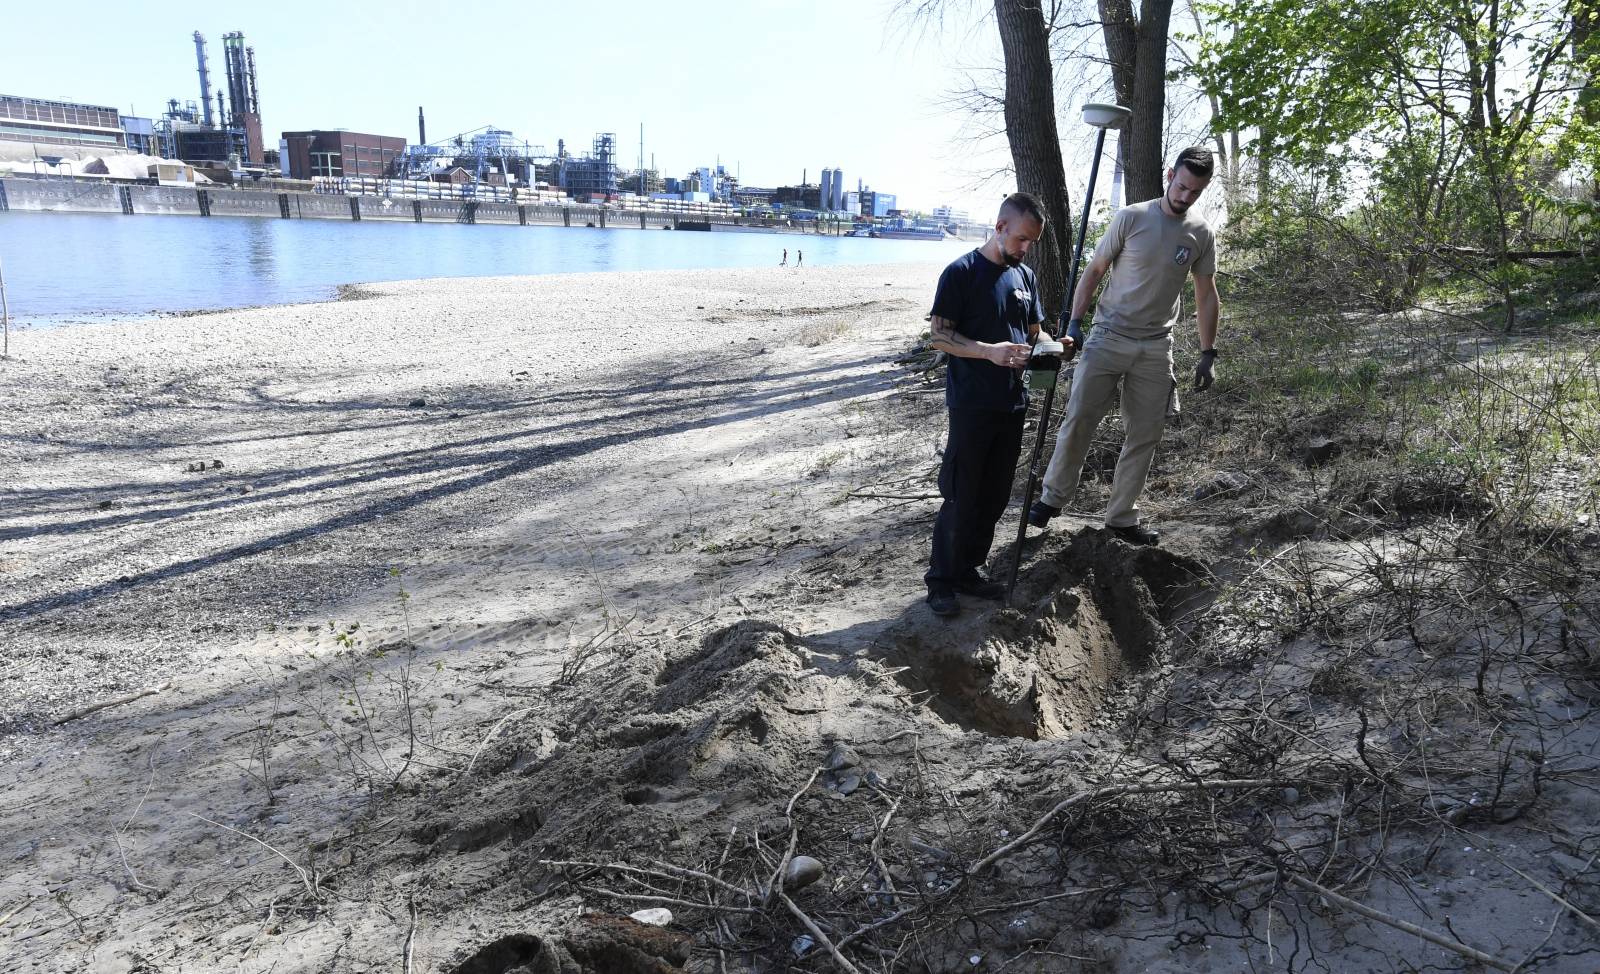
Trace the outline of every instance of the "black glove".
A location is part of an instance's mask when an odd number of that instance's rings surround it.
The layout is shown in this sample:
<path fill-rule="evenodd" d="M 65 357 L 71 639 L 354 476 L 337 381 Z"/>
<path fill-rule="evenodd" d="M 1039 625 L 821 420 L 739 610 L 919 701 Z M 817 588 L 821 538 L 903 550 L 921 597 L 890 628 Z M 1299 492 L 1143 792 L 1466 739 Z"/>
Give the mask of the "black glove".
<path fill-rule="evenodd" d="M 1071 344 L 1065 351 L 1062 357 L 1064 361 L 1070 361 L 1081 349 L 1084 339 L 1082 331 L 1082 318 L 1074 318 L 1069 321 L 1067 332 L 1063 337 L 1071 340 Z"/>
<path fill-rule="evenodd" d="M 1194 373 L 1194 391 L 1203 391 L 1209 389 L 1215 381 L 1214 366 L 1217 354 L 1215 349 L 1209 349 L 1201 352 Z"/>

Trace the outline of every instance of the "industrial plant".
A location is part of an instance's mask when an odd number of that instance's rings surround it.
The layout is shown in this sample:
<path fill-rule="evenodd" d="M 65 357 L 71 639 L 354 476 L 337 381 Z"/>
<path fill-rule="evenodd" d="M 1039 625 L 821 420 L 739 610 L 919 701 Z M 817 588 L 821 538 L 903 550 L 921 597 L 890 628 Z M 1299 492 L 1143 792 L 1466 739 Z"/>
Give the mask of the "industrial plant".
<path fill-rule="evenodd" d="M 383 199 L 451 199 L 519 203 L 572 202 L 612 208 L 702 213 L 714 219 L 736 215 L 792 224 L 824 222 L 862 236 L 906 228 L 912 219 L 919 230 L 956 226 L 965 218 L 946 207 L 929 221 L 901 211 L 895 194 L 873 190 L 859 179 L 847 190 L 842 168 L 826 166 L 815 184 L 805 168 L 797 185 L 749 186 L 721 162 L 693 167 L 682 176 L 662 175 L 647 152 L 641 124 L 635 168 L 619 166 L 619 142 L 615 132 L 595 132 L 586 150 L 571 149 L 562 137 L 553 149 L 493 124 L 429 141 L 424 107 L 418 107 L 416 138 L 338 128 L 284 129 L 273 144 L 265 137 L 255 49 L 239 30 L 221 34 L 221 78 L 216 77 L 206 38 L 199 30 L 192 32 L 198 98 L 169 98 L 159 119 L 123 114 L 113 107 L 0 94 L 0 170 L 44 176 L 100 177 L 171 186 L 212 184 Z"/>
<path fill-rule="evenodd" d="M 254 48 L 246 46 L 241 32 L 223 34 L 223 45 L 226 88 L 213 89 L 206 39 L 198 30 L 192 36 L 196 55 L 200 100 L 181 103 L 176 98 L 168 100 L 168 110 L 155 126 L 157 154 L 186 162 L 225 161 L 236 168 L 264 166 L 265 158 Z"/>

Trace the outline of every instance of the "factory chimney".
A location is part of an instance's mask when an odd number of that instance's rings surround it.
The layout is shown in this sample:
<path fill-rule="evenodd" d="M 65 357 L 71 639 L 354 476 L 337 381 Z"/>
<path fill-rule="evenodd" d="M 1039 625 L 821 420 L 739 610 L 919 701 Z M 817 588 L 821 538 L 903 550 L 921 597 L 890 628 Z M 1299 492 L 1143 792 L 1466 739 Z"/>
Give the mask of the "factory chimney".
<path fill-rule="evenodd" d="M 231 32 L 223 34 L 227 88 L 231 112 L 224 118 L 224 124 L 233 127 L 242 127 L 244 114 L 250 112 L 243 34 L 239 32 Z"/>
<path fill-rule="evenodd" d="M 419 106 L 418 111 L 418 141 L 419 145 L 427 145 L 426 137 L 425 120 L 423 106 Z"/>
<path fill-rule="evenodd" d="M 248 69 L 248 90 L 249 112 L 259 115 L 259 97 L 257 83 L 257 74 L 253 47 L 246 47 L 246 54 Z"/>
<path fill-rule="evenodd" d="M 199 31 L 195 31 L 193 35 L 196 51 L 204 122 L 209 128 L 213 123 L 213 118 L 210 100 L 209 72 L 206 51 L 206 43 L 203 36 Z"/>

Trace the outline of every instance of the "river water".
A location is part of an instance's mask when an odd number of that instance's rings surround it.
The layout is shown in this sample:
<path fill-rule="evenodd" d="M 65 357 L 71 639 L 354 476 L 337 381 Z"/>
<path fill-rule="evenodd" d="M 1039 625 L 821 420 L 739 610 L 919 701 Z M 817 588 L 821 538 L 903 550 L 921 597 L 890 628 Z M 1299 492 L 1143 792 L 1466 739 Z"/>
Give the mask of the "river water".
<path fill-rule="evenodd" d="M 47 213 L 0 211 L 0 262 L 13 322 L 29 325 L 63 324 L 106 317 L 327 300 L 341 284 L 422 278 L 774 266 L 786 248 L 791 266 L 802 251 L 806 266 L 950 260 L 975 246 L 972 242 L 906 241 L 785 234 L 509 226 Z"/>

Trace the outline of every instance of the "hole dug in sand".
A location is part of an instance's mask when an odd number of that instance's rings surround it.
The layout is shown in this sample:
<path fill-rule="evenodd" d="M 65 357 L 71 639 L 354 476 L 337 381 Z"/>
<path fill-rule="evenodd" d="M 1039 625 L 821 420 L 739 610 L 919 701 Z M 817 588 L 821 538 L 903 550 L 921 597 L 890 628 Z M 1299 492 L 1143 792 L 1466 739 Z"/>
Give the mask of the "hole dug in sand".
<path fill-rule="evenodd" d="M 559 940 L 521 933 L 504 936 L 483 947 L 452 969 L 452 974 L 661 974 L 681 972 L 691 953 L 693 940 L 688 934 L 643 924 L 626 917 L 594 913 L 578 917 Z"/>
<path fill-rule="evenodd" d="M 1068 537 L 1047 534 L 1027 556 L 1011 608 L 968 612 L 948 623 L 916 610 L 902 630 L 888 635 L 897 646 L 892 661 L 910 668 L 899 678 L 914 689 L 933 691 L 932 709 L 956 724 L 992 734 L 1037 739 L 1061 737 L 1086 728 L 1104 703 L 1109 689 L 1125 674 L 1142 668 L 1168 644 L 1170 622 L 1209 590 L 1214 577 L 1205 564 L 1161 548 L 1129 546 L 1100 529 L 1086 529 Z M 1005 552 L 996 561 L 1005 566 L 1011 554 Z"/>

